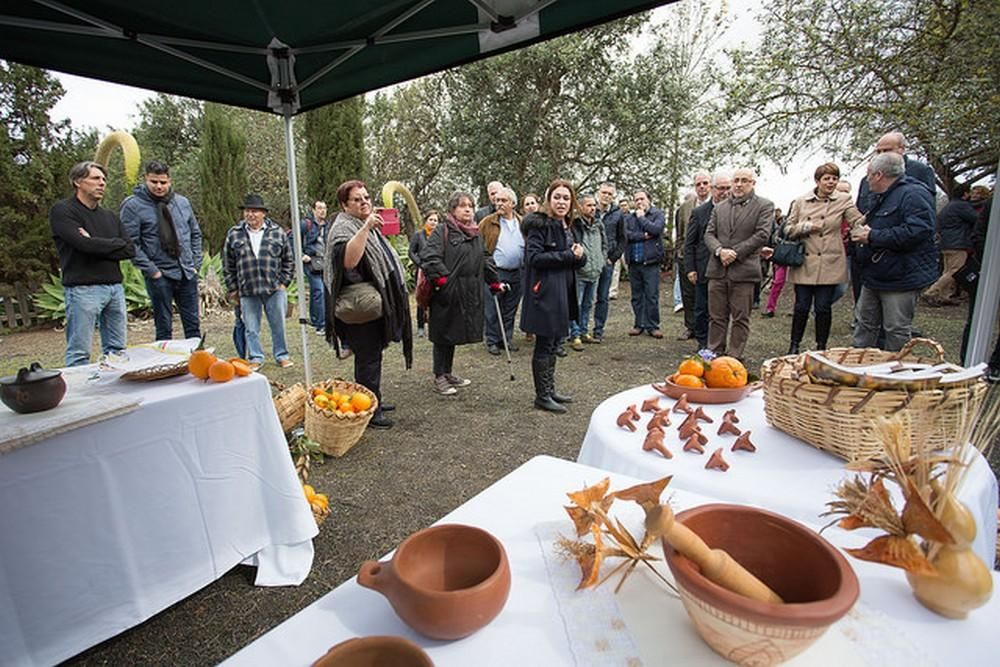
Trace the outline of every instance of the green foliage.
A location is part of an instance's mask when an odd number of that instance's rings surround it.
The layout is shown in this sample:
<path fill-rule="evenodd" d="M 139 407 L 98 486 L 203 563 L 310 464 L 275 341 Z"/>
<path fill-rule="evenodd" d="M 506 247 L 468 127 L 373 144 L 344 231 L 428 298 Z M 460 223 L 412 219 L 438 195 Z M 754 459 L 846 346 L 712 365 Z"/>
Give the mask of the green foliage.
<path fill-rule="evenodd" d="M 144 163 L 155 159 L 167 163 L 171 168 L 172 181 L 176 181 L 175 167 L 188 160 L 198 151 L 201 137 L 202 104 L 196 100 L 162 93 L 141 102 L 139 109 L 139 121 L 133 132 L 142 152 Z"/>
<path fill-rule="evenodd" d="M 32 295 L 32 300 L 41 319 L 57 321 L 61 324 L 65 324 L 65 300 L 61 278 L 55 274 L 50 274 L 47 282 L 43 283 L 37 292 Z M 119 265 L 123 275 L 123 285 L 126 303 L 126 311 L 131 314 L 139 316 L 147 315 L 151 309 L 151 302 L 147 294 L 144 278 L 140 270 L 127 260 L 122 260 Z"/>
<path fill-rule="evenodd" d="M 132 314 L 141 315 L 147 314 L 151 309 L 152 304 L 147 292 L 143 273 L 130 261 L 124 260 L 119 263 L 123 278 L 123 285 L 127 312 Z"/>
<path fill-rule="evenodd" d="M 65 322 L 65 303 L 62 283 L 59 275 L 51 274 L 48 282 L 42 284 L 39 290 L 32 297 L 35 308 L 41 319 L 57 321 L 61 324 Z"/>
<path fill-rule="evenodd" d="M 336 188 L 348 179 L 363 179 L 365 175 L 364 142 L 362 120 L 364 113 L 364 98 L 359 96 L 344 101 L 328 105 L 306 113 L 304 126 L 305 154 L 305 172 L 307 176 L 307 190 L 304 194 L 310 204 L 319 199 L 326 201 L 332 210 L 336 205 Z"/>
<path fill-rule="evenodd" d="M 227 231 L 239 218 L 239 205 L 247 191 L 247 136 L 236 127 L 221 105 L 207 103 L 204 108 L 202 135 L 202 146 L 199 156 L 199 176 L 202 187 L 198 210 L 199 220 L 207 249 L 221 251 Z"/>

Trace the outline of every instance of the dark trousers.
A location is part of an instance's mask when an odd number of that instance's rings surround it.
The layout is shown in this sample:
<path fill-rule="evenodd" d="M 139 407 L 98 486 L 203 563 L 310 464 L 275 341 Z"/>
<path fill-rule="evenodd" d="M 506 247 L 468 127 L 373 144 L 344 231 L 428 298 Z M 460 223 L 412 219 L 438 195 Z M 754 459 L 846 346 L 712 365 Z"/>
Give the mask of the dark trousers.
<path fill-rule="evenodd" d="M 514 329 L 517 310 L 521 297 L 521 269 L 503 269 L 497 268 L 498 281 L 510 284 L 510 290 L 497 294 L 497 299 L 503 319 L 504 330 L 508 344 L 513 340 Z M 492 294 L 487 287 L 484 287 L 484 337 L 487 345 L 502 346 L 502 339 L 499 327 L 500 323 L 497 313 L 497 307 Z"/>
<path fill-rule="evenodd" d="M 604 328 L 607 321 L 609 310 L 609 298 L 610 288 L 614 271 L 618 270 L 617 262 L 604 267 L 598 279 L 594 309 L 594 324 L 593 331 L 595 337 L 602 337 L 604 333 Z"/>
<path fill-rule="evenodd" d="M 629 278 L 631 290 L 631 303 L 634 315 L 634 328 L 649 332 L 660 329 L 659 297 L 659 284 L 660 270 L 657 263 L 650 264 L 629 264 Z"/>
<path fill-rule="evenodd" d="M 232 336 L 237 356 L 246 360 L 246 349 L 247 347 L 245 326 L 242 317 L 242 312 L 238 302 L 234 310 L 234 327 Z"/>
<path fill-rule="evenodd" d="M 189 278 L 183 276 L 177 280 L 162 275 L 157 280 L 145 276 L 145 285 L 152 304 L 156 336 L 156 340 L 168 340 L 172 338 L 172 314 L 173 304 L 176 303 L 184 332 L 185 338 L 196 338 L 201 336 L 200 328 L 198 290 L 198 281 L 196 275 Z"/>
<path fill-rule="evenodd" d="M 380 391 L 383 351 L 386 345 L 383 328 L 383 318 L 363 324 L 348 324 L 336 319 L 335 324 L 339 338 L 347 343 L 354 354 L 354 375 L 355 381 L 372 391 L 378 399 L 380 405 L 376 413 L 381 413 L 382 396 Z"/>
<path fill-rule="evenodd" d="M 974 313 L 975 304 L 977 293 L 977 289 L 972 289 L 968 291 L 969 300 L 968 303 L 968 316 L 963 331 L 960 358 L 960 363 L 964 363 L 969 341 L 971 330 L 971 325 Z M 988 363 L 989 367 L 995 370 L 1000 368 L 1000 335 L 998 335 L 994 348 Z"/>
<path fill-rule="evenodd" d="M 694 285 L 694 325 L 693 332 L 701 350 L 707 348 L 708 342 L 708 328 L 709 324 L 708 301 L 708 282 L 700 282 Z M 681 279 L 686 280 L 686 277 Z"/>
<path fill-rule="evenodd" d="M 675 270 L 678 277 L 681 292 L 684 316 L 685 328 L 688 332 L 694 332 L 696 324 L 695 321 L 695 285 L 688 280 L 686 275 L 683 257 L 678 257 L 675 262 Z"/>
<path fill-rule="evenodd" d="M 433 343 L 433 370 L 435 377 L 451 373 L 453 368 L 453 360 L 456 346 L 442 343 Z"/>
<path fill-rule="evenodd" d="M 533 361 L 540 361 L 552 357 L 555 353 L 560 338 L 536 335 L 532 357 Z"/>
<path fill-rule="evenodd" d="M 418 328 L 425 328 L 428 318 L 428 309 L 424 308 L 418 306 L 416 310 L 416 319 Z"/>
<path fill-rule="evenodd" d="M 305 276 L 308 282 L 309 288 L 309 310 L 310 322 L 313 327 L 318 330 L 323 330 L 325 326 L 325 301 L 323 277 L 323 273 L 315 273 L 305 266 Z"/>
<path fill-rule="evenodd" d="M 814 304 L 816 314 L 828 314 L 832 312 L 832 306 L 837 285 L 803 285 L 795 284 L 795 299 L 794 312 L 807 315 Z"/>

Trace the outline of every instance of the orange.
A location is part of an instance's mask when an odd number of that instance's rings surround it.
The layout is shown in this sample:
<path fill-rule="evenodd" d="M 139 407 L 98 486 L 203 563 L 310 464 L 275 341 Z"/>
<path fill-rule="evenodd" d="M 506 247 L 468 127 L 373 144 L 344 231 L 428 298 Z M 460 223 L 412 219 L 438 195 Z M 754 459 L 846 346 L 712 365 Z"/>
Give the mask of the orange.
<path fill-rule="evenodd" d="M 331 405 L 329 400 L 325 394 L 321 393 L 313 397 L 313 401 L 316 406 L 320 408 L 330 408 Z"/>
<path fill-rule="evenodd" d="M 212 381 L 220 383 L 227 382 L 235 377 L 236 371 L 234 365 L 228 361 L 220 360 L 216 360 L 209 368 L 208 376 Z"/>
<path fill-rule="evenodd" d="M 700 377 L 690 374 L 679 373 L 673 376 L 672 380 L 674 384 L 687 387 L 696 388 L 701 388 L 705 386 L 704 382 Z"/>
<path fill-rule="evenodd" d="M 323 389 L 318 387 L 314 387 L 311 391 L 311 394 L 314 398 L 320 395 L 324 395 L 325 397 L 325 393 Z"/>
<path fill-rule="evenodd" d="M 206 380 L 209 378 L 209 369 L 218 359 L 209 351 L 202 349 L 193 352 L 189 358 L 188 367 L 190 373 L 199 379 Z"/>
<path fill-rule="evenodd" d="M 352 404 L 348 400 L 344 400 L 338 405 L 338 410 L 346 414 L 354 414 L 355 410 Z"/>
<path fill-rule="evenodd" d="M 325 494 L 317 493 L 312 496 L 309 500 L 310 504 L 318 507 L 324 510 L 328 509 L 329 503 L 327 496 Z"/>
<path fill-rule="evenodd" d="M 706 385 L 711 388 L 737 388 L 747 385 L 747 371 L 743 364 L 733 357 L 721 356 L 711 361 L 709 369 L 705 373 L 704 377 Z"/>
<path fill-rule="evenodd" d="M 317 494 L 312 486 L 308 484 L 303 484 L 303 490 L 305 495 L 308 500 L 312 498 Z"/>
<path fill-rule="evenodd" d="M 333 392 L 328 392 L 328 396 L 333 403 L 340 404 L 345 396 L 340 393 L 341 392 L 335 391 L 331 391 Z"/>
<path fill-rule="evenodd" d="M 689 357 L 682 360 L 678 367 L 678 374 L 692 375 L 696 377 L 703 377 L 706 364 L 701 360 L 693 357 Z"/>
<path fill-rule="evenodd" d="M 242 377 L 249 376 L 252 372 L 249 362 L 240 358 L 232 358 L 228 360 L 233 366 L 235 371 L 235 375 Z"/>
<path fill-rule="evenodd" d="M 350 397 L 350 402 L 356 412 L 363 412 L 371 407 L 372 403 L 371 399 L 367 394 L 360 392 L 356 392 Z"/>

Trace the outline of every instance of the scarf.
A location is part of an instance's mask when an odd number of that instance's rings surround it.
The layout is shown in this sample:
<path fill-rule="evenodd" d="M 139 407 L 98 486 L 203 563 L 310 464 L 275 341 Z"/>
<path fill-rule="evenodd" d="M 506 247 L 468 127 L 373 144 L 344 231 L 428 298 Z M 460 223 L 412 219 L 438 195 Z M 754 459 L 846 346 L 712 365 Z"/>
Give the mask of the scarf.
<path fill-rule="evenodd" d="M 152 200 L 156 203 L 157 209 L 157 217 L 158 231 L 161 247 L 171 258 L 179 258 L 179 248 L 177 235 L 169 206 L 172 201 L 175 193 L 171 190 L 165 195 L 159 198 L 149 193 Z"/>
<path fill-rule="evenodd" d="M 457 220 L 449 213 L 446 217 L 447 221 L 458 231 L 460 232 L 468 238 L 472 238 L 479 235 L 479 230 L 478 223 L 474 221 L 468 224 L 462 223 Z"/>
<path fill-rule="evenodd" d="M 423 230 L 425 234 L 425 236 L 429 238 L 433 230 L 429 223 L 425 223 L 423 227 Z"/>

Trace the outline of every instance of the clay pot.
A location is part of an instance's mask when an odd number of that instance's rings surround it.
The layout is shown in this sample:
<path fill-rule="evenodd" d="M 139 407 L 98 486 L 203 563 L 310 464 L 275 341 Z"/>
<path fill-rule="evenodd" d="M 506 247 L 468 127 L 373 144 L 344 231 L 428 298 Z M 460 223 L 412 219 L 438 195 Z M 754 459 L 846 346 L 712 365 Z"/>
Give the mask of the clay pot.
<path fill-rule="evenodd" d="M 64 397 L 67 387 L 60 371 L 43 369 L 39 362 L 33 362 L 29 368 L 21 368 L 16 375 L 0 378 L 0 400 L 12 410 L 19 413 L 30 413 L 48 410 L 57 406 Z"/>
<path fill-rule="evenodd" d="M 855 573 L 840 552 L 812 530 L 778 514 L 746 506 L 723 504 L 710 504 L 679 512 L 675 518 L 703 539 L 709 547 L 723 549 L 782 598 L 786 604 L 758 602 L 723 588 L 703 577 L 695 565 L 664 542 L 665 559 L 675 579 L 684 605 L 699 635 L 716 652 L 726 659 L 740 664 L 757 666 L 774 665 L 788 660 L 806 649 L 853 606 L 859 594 L 859 586 Z"/>
<path fill-rule="evenodd" d="M 340 643 L 331 648 L 326 654 L 314 663 L 312 667 L 380 667 L 388 665 L 395 667 L 433 667 L 433 663 L 429 657 L 420 647 L 406 639 L 395 636 L 371 636 L 360 638 L 353 638 Z"/>
<path fill-rule="evenodd" d="M 382 593 L 389 601 L 400 618 L 417 632 L 435 639 L 456 639 L 467 636 L 488 624 L 502 609 L 509 593 L 511 576 L 508 559 L 502 544 L 488 532 L 475 527 L 456 524 L 443 524 L 419 531 L 404 539 L 389 562 L 365 561 L 357 577 L 358 584 Z"/>

